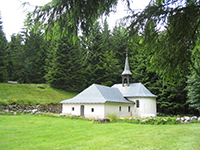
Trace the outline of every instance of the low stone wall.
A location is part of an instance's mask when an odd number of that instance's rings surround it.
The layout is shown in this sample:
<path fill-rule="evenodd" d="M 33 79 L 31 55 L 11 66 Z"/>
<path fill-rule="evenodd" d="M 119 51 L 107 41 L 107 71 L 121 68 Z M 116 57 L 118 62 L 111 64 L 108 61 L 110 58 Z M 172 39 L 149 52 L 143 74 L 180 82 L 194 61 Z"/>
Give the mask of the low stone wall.
<path fill-rule="evenodd" d="M 28 113 L 45 112 L 60 113 L 62 112 L 62 105 L 60 104 L 51 104 L 41 105 L 33 106 L 19 105 L 15 104 L 17 105 L 0 105 L 0 111 L 7 112 L 13 112 Z"/>

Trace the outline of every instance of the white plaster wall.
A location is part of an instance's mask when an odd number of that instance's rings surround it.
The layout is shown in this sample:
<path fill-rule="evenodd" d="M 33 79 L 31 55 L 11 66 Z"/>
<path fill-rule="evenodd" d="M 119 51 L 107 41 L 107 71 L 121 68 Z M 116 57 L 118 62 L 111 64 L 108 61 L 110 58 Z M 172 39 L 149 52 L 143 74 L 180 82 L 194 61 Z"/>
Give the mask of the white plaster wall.
<path fill-rule="evenodd" d="M 80 116 L 81 114 L 81 105 L 84 105 L 84 116 L 88 118 L 106 118 L 110 113 L 114 113 L 118 116 L 134 116 L 135 108 L 135 104 L 131 104 L 115 103 L 106 103 L 104 104 L 63 104 L 62 107 L 62 113 L 68 115 L 76 115 Z M 130 112 L 128 112 L 128 106 L 130 106 Z M 94 108 L 94 112 L 91 112 L 91 109 Z M 119 106 L 121 106 L 121 111 L 119 111 Z M 74 107 L 74 111 L 72 111 L 72 107 Z"/>
<path fill-rule="evenodd" d="M 63 104 L 62 107 L 62 113 L 68 115 L 76 115 L 80 116 L 81 114 L 81 105 L 84 105 L 84 117 L 91 118 L 89 117 L 96 118 L 104 118 L 104 104 Z M 94 108 L 94 112 L 91 112 L 91 109 Z M 74 111 L 72 111 L 72 107 L 74 107 Z"/>
<path fill-rule="evenodd" d="M 90 118 L 104 118 L 104 104 L 88 104 L 84 105 L 85 107 L 85 111 L 84 114 L 85 112 L 85 117 Z M 93 109 L 91 108 L 94 108 L 94 112 L 90 111 Z"/>
<path fill-rule="evenodd" d="M 105 117 L 109 116 L 107 115 L 113 113 L 114 113 L 118 116 L 131 116 L 134 108 L 134 104 L 130 104 L 116 103 L 105 103 Z M 130 112 L 128 112 L 128 106 L 130 106 Z M 121 106 L 121 111 L 119 111 L 119 107 Z"/>
<path fill-rule="evenodd" d="M 140 117 L 148 117 L 153 116 L 151 117 L 156 117 L 157 110 L 156 105 L 156 98 L 137 98 L 133 97 L 135 98 L 129 98 L 129 100 L 136 102 L 136 100 L 139 100 L 139 108 L 136 108 L 136 103 L 134 107 L 135 107 L 133 112 L 133 116 Z"/>
<path fill-rule="evenodd" d="M 62 113 L 68 115 L 80 115 L 80 104 L 63 104 L 62 107 Z M 72 107 L 74 107 L 74 111 L 72 111 Z"/>

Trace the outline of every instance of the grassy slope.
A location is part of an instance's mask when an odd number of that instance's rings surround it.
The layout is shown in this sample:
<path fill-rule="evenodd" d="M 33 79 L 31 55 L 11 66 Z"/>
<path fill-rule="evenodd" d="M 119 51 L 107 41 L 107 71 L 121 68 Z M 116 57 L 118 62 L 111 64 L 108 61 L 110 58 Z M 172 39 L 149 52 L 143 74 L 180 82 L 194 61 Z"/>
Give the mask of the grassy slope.
<path fill-rule="evenodd" d="M 77 93 L 63 91 L 61 90 L 54 89 L 45 84 L 14 84 L 0 83 L 0 104 L 9 104 L 13 103 L 31 105 L 42 104 L 57 103 L 61 101 L 61 100 L 68 99 L 74 97 Z"/>
<path fill-rule="evenodd" d="M 93 124 L 89 121 L 79 120 L 72 120 L 68 118 L 61 118 L 45 116 L 17 115 L 19 116 L 0 115 L 0 149 L 70 149 L 116 149 L 146 149 L 150 150 L 163 149 L 163 150 L 170 149 L 170 150 L 177 149 L 185 150 L 192 149 L 200 149 L 200 124 L 175 125 L 147 125 L 133 124 L 121 123 L 99 124 Z"/>

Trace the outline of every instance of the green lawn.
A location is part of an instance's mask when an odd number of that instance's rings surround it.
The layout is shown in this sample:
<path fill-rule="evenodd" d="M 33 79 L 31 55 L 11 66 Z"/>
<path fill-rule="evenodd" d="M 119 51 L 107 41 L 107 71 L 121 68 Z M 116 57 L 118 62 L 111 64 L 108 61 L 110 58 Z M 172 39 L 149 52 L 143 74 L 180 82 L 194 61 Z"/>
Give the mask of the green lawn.
<path fill-rule="evenodd" d="M 29 149 L 27 150 L 36 149 L 89 149 L 87 150 L 96 149 L 139 149 L 154 150 L 158 149 L 169 150 L 175 149 L 186 150 L 198 150 L 200 147 L 200 124 L 174 125 L 143 125 L 139 124 L 119 123 L 94 124 L 90 121 L 80 120 L 73 120 L 69 118 L 63 118 L 46 116 L 18 115 L 14 116 L 10 115 L 0 115 L 0 149 Z"/>
<path fill-rule="evenodd" d="M 57 103 L 63 100 L 68 99 L 73 97 L 78 93 L 72 92 L 68 92 L 61 90 L 59 90 L 52 88 L 46 84 L 14 84 L 0 83 L 0 104 L 10 104 L 15 103 L 20 104 L 31 105 L 44 104 Z"/>

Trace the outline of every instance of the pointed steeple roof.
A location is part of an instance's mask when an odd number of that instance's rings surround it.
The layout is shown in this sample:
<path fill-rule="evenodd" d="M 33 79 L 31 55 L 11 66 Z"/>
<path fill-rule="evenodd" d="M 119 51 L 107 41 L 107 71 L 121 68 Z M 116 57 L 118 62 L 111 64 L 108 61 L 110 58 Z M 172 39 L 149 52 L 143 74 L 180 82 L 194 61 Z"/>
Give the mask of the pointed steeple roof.
<path fill-rule="evenodd" d="M 130 71 L 128 59 L 128 54 L 126 54 L 126 58 L 125 62 L 124 71 L 123 70 L 122 75 L 132 75 L 131 71 Z"/>

